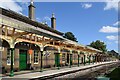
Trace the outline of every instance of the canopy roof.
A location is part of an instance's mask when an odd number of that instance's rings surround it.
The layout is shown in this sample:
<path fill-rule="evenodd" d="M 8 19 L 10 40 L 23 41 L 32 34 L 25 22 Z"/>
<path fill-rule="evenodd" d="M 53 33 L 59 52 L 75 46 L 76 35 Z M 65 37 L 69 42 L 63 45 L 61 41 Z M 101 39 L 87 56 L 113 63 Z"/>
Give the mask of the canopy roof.
<path fill-rule="evenodd" d="M 12 37 L 16 37 L 17 39 L 15 40 L 36 44 L 47 44 L 47 46 L 51 46 L 51 42 L 52 42 L 52 46 L 56 46 L 61 47 L 61 46 L 66 49 L 70 50 L 71 49 L 77 51 L 86 51 L 95 52 L 93 53 L 97 52 L 101 52 L 101 51 L 88 46 L 86 46 L 79 44 L 78 43 L 62 37 L 63 33 L 53 29 L 48 26 L 43 24 L 36 21 L 34 21 L 25 16 L 22 15 L 10 10 L 5 10 L 7 9 L 0 8 L 0 11 L 1 9 L 2 13 L 0 13 L 0 25 L 3 25 L 0 27 L 2 30 L 2 36 L 1 36 L 2 38 L 11 39 Z M 5 37 L 6 35 L 7 37 L 7 38 Z"/>

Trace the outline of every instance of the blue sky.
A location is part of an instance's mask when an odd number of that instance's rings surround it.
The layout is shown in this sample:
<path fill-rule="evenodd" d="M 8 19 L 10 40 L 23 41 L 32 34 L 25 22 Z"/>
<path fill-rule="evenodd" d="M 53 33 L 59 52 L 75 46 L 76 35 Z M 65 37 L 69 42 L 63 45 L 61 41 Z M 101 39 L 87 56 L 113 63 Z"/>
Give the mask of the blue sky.
<path fill-rule="evenodd" d="M 73 32 L 73 33 L 79 42 L 80 44 L 87 45 L 93 41 L 99 40 L 104 41 L 107 45 L 107 49 L 110 50 L 114 49 L 114 50 L 118 51 L 118 8 L 116 3 L 100 2 L 34 2 L 35 8 L 36 6 L 35 12 L 36 20 L 40 22 L 47 21 L 48 25 L 52 25 L 50 24 L 50 20 L 52 13 L 55 13 L 56 21 L 56 26 L 57 30 L 61 31 L 62 32 Z M 27 16 L 28 14 L 28 8 L 29 2 L 24 3 L 20 2 L 14 2 L 15 5 L 16 3 L 18 9 L 15 10 L 11 8 L 13 10 L 17 12 Z M 5 7 L 5 8 L 7 7 L 3 6 L 1 7 Z"/>

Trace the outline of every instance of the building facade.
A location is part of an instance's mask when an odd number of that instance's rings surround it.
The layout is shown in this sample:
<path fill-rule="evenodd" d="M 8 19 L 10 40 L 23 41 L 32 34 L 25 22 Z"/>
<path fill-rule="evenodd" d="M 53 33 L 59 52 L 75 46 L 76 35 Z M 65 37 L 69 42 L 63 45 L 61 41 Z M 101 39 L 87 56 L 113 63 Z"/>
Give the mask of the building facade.
<path fill-rule="evenodd" d="M 89 63 L 101 62 L 106 60 L 106 55 L 102 54 L 102 52 L 101 51 L 87 46 L 81 45 L 73 41 L 63 38 L 63 33 L 56 30 L 56 19 L 54 15 L 55 14 L 52 14 L 51 23 L 51 27 L 48 26 L 48 25 L 35 21 L 35 14 L 34 12 L 35 8 L 33 4 L 33 2 L 32 1 L 29 7 L 29 17 L 24 16 L 15 12 L 1 8 L 0 9 L 3 12 L 1 13 L 0 14 L 0 35 L 1 43 L 2 43 L 0 48 L 2 59 L 2 67 L 4 68 L 5 72 L 10 72 L 10 76 L 13 76 L 15 71 L 28 70 L 35 70 L 39 69 L 42 71 L 43 68 L 53 68 L 57 67 L 59 70 L 59 67 L 76 65 L 80 66 L 78 65 Z"/>

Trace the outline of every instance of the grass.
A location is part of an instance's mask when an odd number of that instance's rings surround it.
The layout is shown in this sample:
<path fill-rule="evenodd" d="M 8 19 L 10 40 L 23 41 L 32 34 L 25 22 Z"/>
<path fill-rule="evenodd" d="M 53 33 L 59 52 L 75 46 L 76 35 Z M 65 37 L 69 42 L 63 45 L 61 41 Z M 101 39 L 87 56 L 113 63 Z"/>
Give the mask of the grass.
<path fill-rule="evenodd" d="M 110 80 L 120 80 L 120 67 L 115 69 L 110 73 L 106 75 L 108 76 L 105 76 L 110 78 Z"/>

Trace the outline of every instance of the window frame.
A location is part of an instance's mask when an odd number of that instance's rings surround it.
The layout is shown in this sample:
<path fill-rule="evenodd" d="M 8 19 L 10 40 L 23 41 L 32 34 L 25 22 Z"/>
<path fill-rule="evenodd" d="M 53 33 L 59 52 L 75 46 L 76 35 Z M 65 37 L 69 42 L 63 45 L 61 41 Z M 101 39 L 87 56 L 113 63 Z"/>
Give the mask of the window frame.
<path fill-rule="evenodd" d="M 38 50 L 34 50 L 34 64 L 38 64 L 39 62 L 39 51 Z M 37 63 L 36 61 L 37 59 Z"/>

